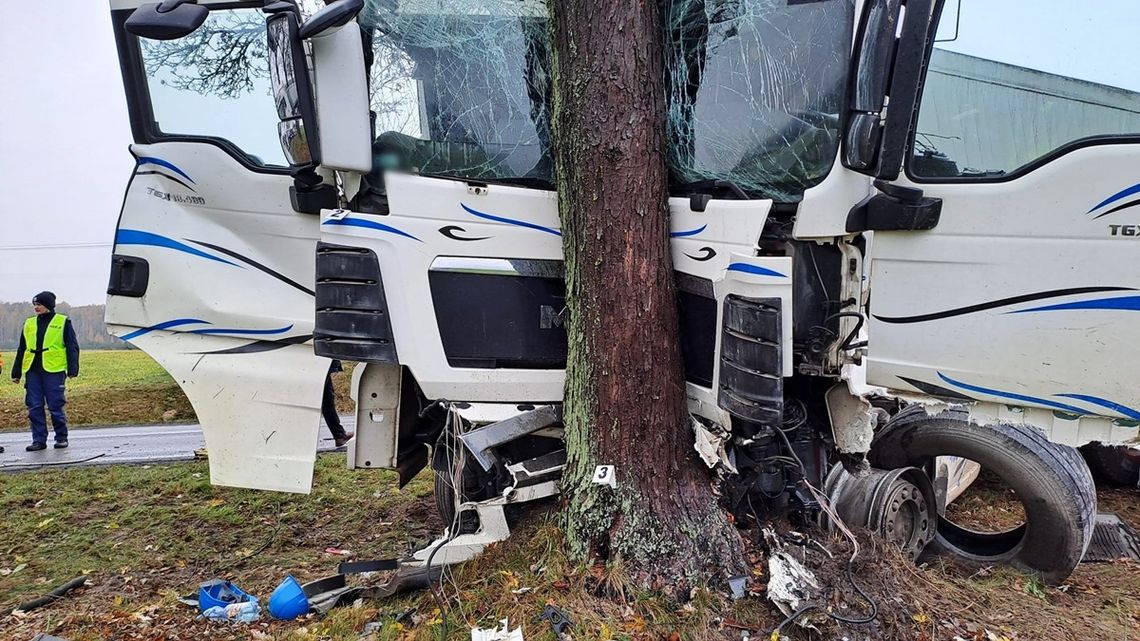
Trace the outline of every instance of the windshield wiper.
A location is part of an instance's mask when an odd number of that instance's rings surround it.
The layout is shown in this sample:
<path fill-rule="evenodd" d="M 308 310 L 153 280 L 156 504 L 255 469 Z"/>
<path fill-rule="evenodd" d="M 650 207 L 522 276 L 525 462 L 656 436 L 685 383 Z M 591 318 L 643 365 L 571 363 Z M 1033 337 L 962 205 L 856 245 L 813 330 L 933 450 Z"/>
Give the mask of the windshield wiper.
<path fill-rule="evenodd" d="M 732 181 L 720 179 L 706 179 L 673 186 L 671 190 L 696 194 L 707 194 L 719 192 L 728 192 L 735 196 L 738 200 L 750 200 L 751 198 L 741 187 Z"/>
<path fill-rule="evenodd" d="M 499 178 L 479 178 L 428 172 L 419 172 L 413 175 L 463 182 L 472 185 L 481 185 L 496 184 L 548 190 L 554 190 L 554 183 L 548 179 L 528 176 Z"/>

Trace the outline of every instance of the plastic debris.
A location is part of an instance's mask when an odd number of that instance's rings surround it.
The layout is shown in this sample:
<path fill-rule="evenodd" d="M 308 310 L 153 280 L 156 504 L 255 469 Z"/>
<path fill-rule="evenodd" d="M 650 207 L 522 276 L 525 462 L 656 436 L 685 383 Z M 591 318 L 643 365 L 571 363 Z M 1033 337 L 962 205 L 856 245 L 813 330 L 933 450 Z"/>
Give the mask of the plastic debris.
<path fill-rule="evenodd" d="M 275 589 L 268 600 L 267 607 L 271 616 L 283 620 L 291 620 L 307 613 L 310 607 L 307 597 L 300 583 L 291 575 L 287 576 Z"/>
<path fill-rule="evenodd" d="M 230 581 L 224 581 L 220 579 L 214 579 L 200 584 L 196 604 L 200 611 L 204 612 L 213 607 L 225 607 L 229 605 L 249 601 L 256 602 L 256 598 L 246 593 Z M 187 603 L 188 599 L 182 602 Z"/>
<path fill-rule="evenodd" d="M 260 607 L 256 600 L 244 601 L 223 606 L 213 606 L 203 611 L 198 618 L 218 622 L 245 623 L 256 621 L 260 618 Z"/>
<path fill-rule="evenodd" d="M 748 577 L 741 576 L 730 578 L 728 581 L 732 598 L 736 600 L 744 597 L 746 592 L 747 578 Z"/>
<path fill-rule="evenodd" d="M 537 617 L 535 621 L 549 621 L 554 632 L 558 635 L 566 633 L 573 624 L 565 612 L 552 605 L 547 605 L 542 614 Z"/>
<path fill-rule="evenodd" d="M 498 628 L 471 628 L 471 641 L 524 641 L 521 626 L 508 631 L 509 626 L 508 619 L 503 618 L 500 622 L 501 626 Z"/>

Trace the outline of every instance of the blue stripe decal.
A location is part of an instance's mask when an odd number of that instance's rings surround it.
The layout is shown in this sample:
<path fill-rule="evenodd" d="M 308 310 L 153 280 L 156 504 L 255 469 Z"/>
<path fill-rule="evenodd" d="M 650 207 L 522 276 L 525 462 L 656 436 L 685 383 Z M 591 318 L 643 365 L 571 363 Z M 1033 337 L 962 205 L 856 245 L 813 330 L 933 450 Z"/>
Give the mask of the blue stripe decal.
<path fill-rule="evenodd" d="M 331 219 L 324 221 L 323 225 L 339 225 L 374 229 L 385 232 L 391 233 L 421 242 L 423 241 L 414 236 L 403 231 L 385 224 L 369 220 L 354 218 L 343 218 L 341 219 Z"/>
<path fill-rule="evenodd" d="M 732 263 L 727 267 L 728 271 L 736 271 L 750 274 L 766 276 L 772 276 L 786 278 L 787 276 L 773 270 L 759 266 L 741 262 Z"/>
<path fill-rule="evenodd" d="M 1081 415 L 1090 414 L 1087 410 L 1070 405 L 1049 400 L 1010 392 L 1006 392 L 972 385 L 957 381 L 938 371 L 938 376 L 944 381 L 962 389 L 998 397 L 1046 406 Z"/>
<path fill-rule="evenodd" d="M 1087 300 L 1056 304 L 1015 311 L 1006 313 L 1023 313 L 1045 311 L 1080 310 L 1111 310 L 1140 311 L 1140 296 L 1125 296 L 1112 298 Z"/>
<path fill-rule="evenodd" d="M 1080 394 L 1057 394 L 1056 396 L 1071 398 L 1083 401 L 1106 408 L 1135 420 L 1140 420 L 1140 411 L 1128 407 L 1110 400 L 1088 395 Z"/>
<path fill-rule="evenodd" d="M 1086 213 L 1091 213 L 1096 210 L 1107 205 L 1137 193 L 1140 193 L 1140 184 L 1137 184 L 1118 192 L 1095 206 Z"/>
<path fill-rule="evenodd" d="M 191 324 L 210 324 L 209 322 L 198 319 L 185 318 L 167 321 L 154 325 L 136 330 L 120 337 L 121 340 L 128 341 L 156 330 L 165 330 L 174 327 Z"/>
<path fill-rule="evenodd" d="M 560 230 L 547 227 L 525 221 L 517 220 L 488 214 L 471 208 L 461 202 L 461 207 L 466 211 L 471 214 L 478 217 L 497 222 L 528 228 L 540 231 L 557 236 L 561 236 Z"/>
<path fill-rule="evenodd" d="M 672 237 L 685 237 L 698 235 L 706 229 L 708 225 L 703 225 L 700 227 L 692 230 L 671 232 L 670 235 Z"/>
<path fill-rule="evenodd" d="M 285 327 L 274 329 L 257 330 L 245 329 L 211 328 L 207 329 L 193 330 L 190 333 L 202 335 L 227 334 L 260 335 L 278 334 L 286 332 L 293 328 L 292 324 Z"/>
<path fill-rule="evenodd" d="M 156 234 L 139 230 L 121 229 L 116 234 L 115 244 L 126 245 L 143 245 L 160 247 L 172 249 L 237 267 L 240 265 L 204 252 L 172 239 Z"/>
<path fill-rule="evenodd" d="M 187 174 L 171 163 L 162 159 L 154 157 L 138 157 L 138 165 L 151 164 L 166 168 L 176 173 L 190 181 L 192 183 L 196 184 L 194 180 Z"/>

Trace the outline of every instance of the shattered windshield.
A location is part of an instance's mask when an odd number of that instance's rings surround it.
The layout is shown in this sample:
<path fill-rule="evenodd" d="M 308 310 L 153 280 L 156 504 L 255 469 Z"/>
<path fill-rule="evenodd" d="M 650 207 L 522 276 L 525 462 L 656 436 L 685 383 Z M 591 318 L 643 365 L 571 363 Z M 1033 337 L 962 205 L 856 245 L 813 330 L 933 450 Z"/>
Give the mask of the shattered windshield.
<path fill-rule="evenodd" d="M 846 82 L 854 14 L 853 0 L 664 0 L 666 83 L 668 98 L 669 165 L 674 185 L 715 179 L 731 181 L 747 192 L 779 201 L 799 200 L 803 190 L 820 182 L 830 170 L 839 145 L 838 116 Z"/>
<path fill-rule="evenodd" d="M 674 193 L 685 193 L 704 180 L 729 180 L 753 196 L 793 201 L 827 174 L 838 148 L 838 114 L 844 87 L 853 21 L 853 0 L 660 0 L 664 34 L 668 120 L 668 163 Z M 369 54 L 371 106 L 375 115 L 373 184 L 389 169 L 481 180 L 499 180 L 549 188 L 553 181 L 549 128 L 551 115 L 550 58 L 546 0 L 368 0 L 360 17 Z"/>

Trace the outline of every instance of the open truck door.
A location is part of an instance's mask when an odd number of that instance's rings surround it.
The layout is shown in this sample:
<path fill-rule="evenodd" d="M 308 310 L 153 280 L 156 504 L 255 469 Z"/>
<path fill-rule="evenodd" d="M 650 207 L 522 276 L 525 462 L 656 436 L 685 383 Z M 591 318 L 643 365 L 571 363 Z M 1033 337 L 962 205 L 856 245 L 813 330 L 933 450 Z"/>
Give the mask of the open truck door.
<path fill-rule="evenodd" d="M 1140 77 L 1126 52 L 1140 53 L 1128 26 L 1140 19 L 1140 7 L 1124 3 L 1113 5 L 1065 3 L 1045 12 L 1034 2 L 963 2 L 945 8 L 935 38 L 927 38 L 918 60 L 901 49 L 894 69 L 895 81 L 906 81 L 920 66 L 925 75 L 912 102 L 891 100 L 877 153 L 858 131 L 863 114 L 849 116 L 844 162 L 876 178 L 876 192 L 848 213 L 847 232 L 870 232 L 868 383 L 891 389 L 969 403 L 972 417 L 982 423 L 1027 423 L 1044 430 L 1052 441 L 1074 446 L 1093 441 L 1116 443 L 1136 438 L 1140 411 L 1140 350 L 1132 336 L 1140 306 L 1140 271 L 1134 269 L 1140 246 Z"/>
<path fill-rule="evenodd" d="M 112 12 L 133 132 L 136 167 L 130 179 L 116 231 L 106 316 L 111 332 L 151 355 L 176 379 L 193 404 L 205 436 L 214 484 L 298 492 L 309 491 L 317 441 L 322 383 L 330 361 L 312 354 L 314 275 L 311 250 L 317 240 L 320 205 L 336 206 L 336 193 L 313 171 L 319 161 L 315 115 L 296 6 L 282 2 L 264 8 L 265 2 L 191 3 L 172 1 L 155 4 L 115 0 Z"/>

